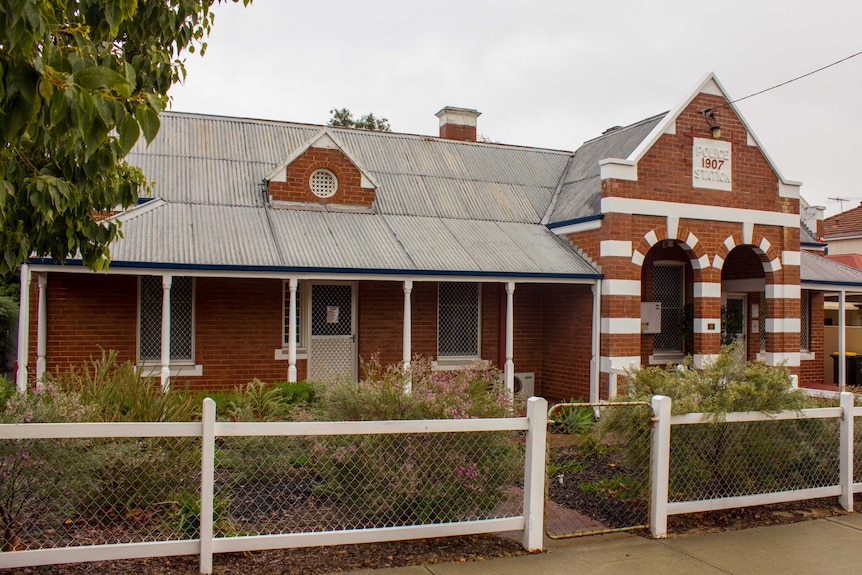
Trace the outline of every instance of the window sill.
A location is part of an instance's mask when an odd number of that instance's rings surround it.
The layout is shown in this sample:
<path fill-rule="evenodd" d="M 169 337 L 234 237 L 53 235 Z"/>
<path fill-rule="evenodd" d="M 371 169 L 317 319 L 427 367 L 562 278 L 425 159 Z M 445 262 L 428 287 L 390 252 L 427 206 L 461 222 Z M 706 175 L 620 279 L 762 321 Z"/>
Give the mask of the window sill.
<path fill-rule="evenodd" d="M 650 355 L 648 359 L 649 365 L 655 365 L 678 364 L 682 363 L 685 359 L 685 356 L 682 354 L 659 354 L 655 355 Z"/>
<path fill-rule="evenodd" d="M 801 350 L 800 353 L 800 361 L 809 361 L 814 360 L 816 359 L 816 355 L 814 352 L 810 352 L 805 350 Z"/>
<path fill-rule="evenodd" d="M 289 349 L 276 349 L 274 353 L 274 359 L 278 361 L 289 361 Z M 303 359 L 307 359 L 307 352 L 304 348 L 303 350 L 297 349 L 296 356 L 297 360 Z"/>
<path fill-rule="evenodd" d="M 453 370 L 470 367 L 479 367 L 484 369 L 490 366 L 490 361 L 475 357 L 473 358 L 443 358 L 431 362 L 432 371 L 442 371 Z"/>
<path fill-rule="evenodd" d="M 170 364 L 170 376 L 173 377 L 181 376 L 186 377 L 199 377 L 203 375 L 203 366 L 200 364 L 182 363 Z M 145 362 L 137 365 L 145 377 L 159 377 L 161 373 L 161 364 Z"/>

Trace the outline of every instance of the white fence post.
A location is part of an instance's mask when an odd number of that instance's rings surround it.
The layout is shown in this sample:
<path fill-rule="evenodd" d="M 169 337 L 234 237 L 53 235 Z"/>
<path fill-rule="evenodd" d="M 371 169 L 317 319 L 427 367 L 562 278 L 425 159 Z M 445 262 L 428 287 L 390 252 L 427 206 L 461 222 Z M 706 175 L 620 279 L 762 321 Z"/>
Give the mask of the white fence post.
<path fill-rule="evenodd" d="M 671 398 L 664 396 L 654 396 L 651 401 L 654 417 L 651 452 L 651 485 L 650 508 L 650 530 L 653 537 L 658 538 L 665 538 L 667 534 L 668 489 L 669 475 Z"/>
<path fill-rule="evenodd" d="M 199 524 L 200 538 L 200 573 L 206 575 L 211 574 L 213 570 L 213 523 L 214 487 L 215 430 L 216 405 L 214 400 L 208 397 L 203 400 L 201 468 L 201 495 Z"/>
<path fill-rule="evenodd" d="M 522 545 L 527 551 L 542 550 L 544 533 L 544 498 L 546 467 L 547 420 L 548 406 L 546 399 L 540 397 L 533 397 L 527 400 L 527 411 L 528 427 L 526 439 L 524 490 L 524 498 L 523 509 L 525 520 L 525 527 L 523 532 Z"/>
<path fill-rule="evenodd" d="M 845 511 L 853 511 L 854 507 L 854 416 L 853 412 L 854 404 L 854 393 L 845 391 L 840 393 L 840 406 L 843 410 L 840 433 L 840 483 L 843 490 L 838 500 Z"/>

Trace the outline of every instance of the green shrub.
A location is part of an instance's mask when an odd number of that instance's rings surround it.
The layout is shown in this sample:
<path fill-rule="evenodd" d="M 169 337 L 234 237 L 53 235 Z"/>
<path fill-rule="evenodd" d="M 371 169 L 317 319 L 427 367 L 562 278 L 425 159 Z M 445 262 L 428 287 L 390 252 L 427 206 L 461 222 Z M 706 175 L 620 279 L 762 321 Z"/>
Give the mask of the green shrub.
<path fill-rule="evenodd" d="M 15 394 L 16 390 L 14 384 L 3 376 L 0 376 L 0 413 L 5 411 L 8 400 Z"/>
<path fill-rule="evenodd" d="M 311 383 L 303 381 L 299 382 L 289 382 L 283 381 L 274 383 L 273 387 L 279 390 L 282 396 L 282 401 L 291 405 L 310 405 L 314 403 L 316 398 L 315 388 Z"/>
<path fill-rule="evenodd" d="M 710 423 L 676 426 L 672 434 L 670 492 L 671 499 L 701 499 L 807 487 L 832 472 L 828 468 L 831 460 L 824 453 L 837 453 L 837 433 L 832 422 L 822 420 L 779 422 L 724 423 L 726 415 L 731 412 L 754 411 L 774 413 L 786 410 L 799 410 L 813 405 L 803 392 L 792 387 L 789 372 L 785 367 L 770 367 L 760 362 L 740 362 L 736 345 L 724 347 L 715 361 L 701 370 L 693 369 L 689 358 L 681 367 L 645 367 L 629 372 L 623 400 L 649 402 L 655 394 L 671 397 L 673 414 L 706 413 Z M 608 409 L 598 426 L 601 434 L 615 433 L 623 437 L 624 451 L 632 461 L 648 451 L 650 420 L 644 410 Z"/>

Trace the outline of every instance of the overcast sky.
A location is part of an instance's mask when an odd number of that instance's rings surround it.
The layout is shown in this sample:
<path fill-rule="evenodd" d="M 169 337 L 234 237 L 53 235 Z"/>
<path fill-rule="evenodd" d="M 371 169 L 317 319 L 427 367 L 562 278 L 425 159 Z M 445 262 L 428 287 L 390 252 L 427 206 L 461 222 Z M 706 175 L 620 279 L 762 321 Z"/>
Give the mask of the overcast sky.
<path fill-rule="evenodd" d="M 862 51 L 862 3 L 857 0 L 725 0 L 720 2 L 576 0 L 483 1 L 419 0 L 311 1 L 257 0 L 247 8 L 232 4 L 217 7 L 215 24 L 205 57 L 188 56 L 186 84 L 172 88 L 173 110 L 323 124 L 333 107 L 347 107 L 357 116 L 370 113 L 388 118 L 394 132 L 438 135 L 438 120 L 433 114 L 448 104 L 482 111 L 477 131 L 495 142 L 571 150 L 612 126 L 628 124 L 675 107 L 712 70 L 733 98 L 739 98 Z M 857 171 L 862 167 L 862 60 L 861 56 L 737 105 L 786 179 L 803 181 L 802 195 L 811 203 L 827 206 L 827 216 L 839 212 L 839 203 L 828 198 L 845 197 L 844 210 L 859 205 L 862 195 Z"/>

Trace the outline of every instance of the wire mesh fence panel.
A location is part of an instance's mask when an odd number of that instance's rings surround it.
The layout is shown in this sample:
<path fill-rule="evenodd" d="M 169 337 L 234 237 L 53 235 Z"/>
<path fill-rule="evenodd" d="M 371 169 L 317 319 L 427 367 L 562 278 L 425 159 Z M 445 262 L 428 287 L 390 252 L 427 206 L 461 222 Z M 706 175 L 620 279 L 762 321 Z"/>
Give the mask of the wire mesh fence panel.
<path fill-rule="evenodd" d="M 854 417 L 854 451 L 853 455 L 854 483 L 862 483 L 862 417 Z"/>
<path fill-rule="evenodd" d="M 669 502 L 692 501 L 732 497 L 833 486 L 839 483 L 839 419 L 797 419 L 793 420 L 773 420 L 729 423 L 719 422 L 674 426 L 671 435 L 670 457 Z"/>
<path fill-rule="evenodd" d="M 644 528 L 648 522 L 649 495 L 650 445 L 652 409 L 646 404 L 633 402 L 610 404 L 557 404 L 548 411 L 550 417 L 546 525 L 546 532 L 550 538 L 572 537 L 608 531 Z"/>
<path fill-rule="evenodd" d="M 296 533 L 431 524 L 519 516 L 522 512 L 523 434 L 512 432 L 472 432 L 468 433 L 397 434 L 302 437 L 231 437 L 218 439 L 216 463 L 216 534 L 221 536 Z"/>
<path fill-rule="evenodd" d="M 94 439 L 36 439 L 0 440 L 0 520 L 2 524 L 2 547 L 3 551 L 187 539 L 196 537 L 194 525 L 199 522 L 200 475 L 200 440 L 196 438 L 170 438 Z"/>

